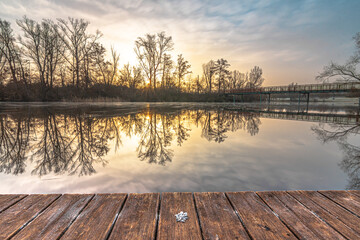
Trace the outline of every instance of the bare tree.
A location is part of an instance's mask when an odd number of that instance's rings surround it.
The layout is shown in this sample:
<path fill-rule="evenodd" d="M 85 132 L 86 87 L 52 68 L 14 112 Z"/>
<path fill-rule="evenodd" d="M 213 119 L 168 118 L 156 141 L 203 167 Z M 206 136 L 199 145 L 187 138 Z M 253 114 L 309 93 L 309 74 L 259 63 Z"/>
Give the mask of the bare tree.
<path fill-rule="evenodd" d="M 132 78 L 132 70 L 129 63 L 128 64 L 124 64 L 123 68 L 121 69 L 120 70 L 120 81 L 121 85 L 124 85 L 130 87 L 130 83 Z"/>
<path fill-rule="evenodd" d="M 111 67 L 108 72 L 109 72 L 108 80 L 108 84 L 111 85 L 114 83 L 117 75 L 119 62 L 120 58 L 120 53 L 119 55 L 116 51 L 112 46 L 111 49 Z"/>
<path fill-rule="evenodd" d="M 193 87 L 196 93 L 199 94 L 203 89 L 203 80 L 202 78 L 201 80 L 199 75 L 194 79 L 193 83 Z"/>
<path fill-rule="evenodd" d="M 165 53 L 163 57 L 162 66 L 162 79 L 161 83 L 163 88 L 168 87 L 171 85 L 171 81 L 172 79 L 171 72 L 173 68 L 173 62 L 171 58 L 171 55 Z"/>
<path fill-rule="evenodd" d="M 142 72 L 140 67 L 132 67 L 132 70 L 129 63 L 127 64 L 123 65 L 125 66 L 120 70 L 120 81 L 122 84 L 127 86 L 132 89 L 138 88 L 144 81 L 144 76 L 143 78 Z"/>
<path fill-rule="evenodd" d="M 16 43 L 12 28 L 11 29 L 10 23 L 4 20 L 0 19 L 0 50 L 3 57 L 6 61 L 8 67 L 9 67 L 12 78 L 12 80 L 16 85 L 20 79 L 18 78 L 20 77 L 24 78 L 22 79 L 26 85 L 26 80 L 24 77 L 24 73 L 21 60 L 20 51 Z"/>
<path fill-rule="evenodd" d="M 332 62 L 327 66 L 324 67 L 323 72 L 320 73 L 316 78 L 316 80 L 325 82 L 335 79 L 333 80 L 340 81 L 360 81 L 360 73 L 356 70 L 358 70 L 358 66 L 360 62 L 360 32 L 354 36 L 354 38 L 356 49 L 354 55 L 349 58 L 346 63 L 342 65 L 334 62 Z"/>
<path fill-rule="evenodd" d="M 228 67 L 229 69 L 230 65 L 227 60 L 226 60 L 222 58 L 220 59 L 218 59 L 215 63 L 213 69 L 218 77 L 217 79 L 218 83 L 218 93 L 220 93 L 221 87 L 224 83 L 225 84 L 226 79 L 229 73 Z"/>
<path fill-rule="evenodd" d="M 93 46 L 97 43 L 98 39 L 102 37 L 102 34 L 97 30 L 95 35 L 87 34 L 86 32 L 89 22 L 87 22 L 83 19 L 79 19 L 69 18 L 69 22 L 63 19 L 58 19 L 59 27 L 60 31 L 58 31 L 59 35 L 63 41 L 66 46 L 68 55 L 64 51 L 63 55 L 67 62 L 70 64 L 72 72 L 72 83 L 78 87 L 80 87 L 81 73 L 81 67 L 83 62 L 93 48 Z"/>
<path fill-rule="evenodd" d="M 204 78 L 208 87 L 209 93 L 211 93 L 212 89 L 213 77 L 214 79 L 215 71 L 215 62 L 212 60 L 211 60 L 207 63 L 202 65 Z"/>
<path fill-rule="evenodd" d="M 133 66 L 133 75 L 132 82 L 130 86 L 130 87 L 134 88 L 132 89 L 138 88 L 144 84 L 144 78 L 141 68 L 138 66 Z"/>
<path fill-rule="evenodd" d="M 171 36 L 167 37 L 164 31 L 155 35 L 150 34 L 146 34 L 145 37 L 139 37 L 135 42 L 135 46 L 134 50 L 138 58 L 140 65 L 148 79 L 150 84 L 150 88 L 153 86 L 154 89 L 156 89 L 156 80 L 157 76 L 161 71 L 161 62 L 162 64 L 164 54 L 172 50 L 174 45 Z"/>
<path fill-rule="evenodd" d="M 17 20 L 17 23 L 24 33 L 24 38 L 20 38 L 20 42 L 25 49 L 24 54 L 29 58 L 30 58 L 37 68 L 41 85 L 44 91 L 44 88 L 53 87 L 55 75 L 55 72 L 57 68 L 59 63 L 62 59 L 62 54 L 65 50 L 65 47 L 54 27 L 54 24 L 49 20 L 43 20 L 40 24 L 24 16 L 22 20 Z"/>
<path fill-rule="evenodd" d="M 1 48 L 3 48 L 3 47 L 0 43 L 0 84 L 4 84 L 6 79 L 7 72 L 6 65 L 6 60 L 4 56 L 3 52 Z"/>
<path fill-rule="evenodd" d="M 113 85 L 116 81 L 116 79 L 118 75 L 118 68 L 120 56 L 114 49 L 115 48 L 111 47 L 111 62 L 107 61 L 105 61 L 105 57 L 106 49 L 100 44 L 96 44 L 94 45 L 94 49 L 93 51 L 89 51 L 90 54 L 86 54 L 91 58 L 92 55 L 95 60 L 97 68 L 96 67 L 97 73 L 94 74 L 100 75 L 101 81 L 106 85 Z M 91 62 L 90 58 L 89 60 L 85 61 L 86 62 Z"/>
<path fill-rule="evenodd" d="M 247 86 L 245 87 L 252 88 L 256 88 L 261 87 L 265 79 L 262 77 L 262 73 L 263 73 L 261 68 L 255 65 L 253 69 L 251 69 L 248 79 Z"/>
<path fill-rule="evenodd" d="M 175 74 L 176 74 L 178 82 L 178 87 L 180 91 L 181 87 L 181 82 L 184 78 L 186 74 L 192 73 L 192 71 L 189 71 L 189 70 L 191 66 L 188 61 L 184 59 L 184 58 L 181 53 L 180 55 L 178 55 L 176 70 Z"/>
<path fill-rule="evenodd" d="M 92 50 L 88 52 L 88 53 L 85 57 L 84 66 L 86 70 L 87 82 L 91 82 L 91 73 L 94 69 L 94 73 L 92 77 L 96 78 L 97 82 L 103 83 L 105 86 L 107 83 L 107 76 L 106 71 L 109 67 L 110 63 L 105 60 L 106 49 L 105 48 L 102 44 L 98 43 L 97 43 L 93 45 Z"/>
<path fill-rule="evenodd" d="M 242 73 L 237 70 L 233 70 L 235 71 L 231 71 L 229 75 L 229 88 L 234 89 L 239 89 L 245 86 L 246 83 L 245 74 Z"/>

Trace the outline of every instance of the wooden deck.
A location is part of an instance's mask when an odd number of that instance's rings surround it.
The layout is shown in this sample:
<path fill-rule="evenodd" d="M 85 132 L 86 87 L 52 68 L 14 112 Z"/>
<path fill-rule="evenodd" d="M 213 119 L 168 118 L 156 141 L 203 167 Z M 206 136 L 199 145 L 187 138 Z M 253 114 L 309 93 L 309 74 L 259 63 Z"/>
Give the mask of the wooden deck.
<path fill-rule="evenodd" d="M 176 239 L 328 239 L 360 239 L 360 191 L 289 191 L 287 192 L 240 192 L 218 193 L 189 193 L 105 194 L 82 194 L 16 195 L 0 195 L 0 239 Z M 187 211 L 189 218 L 185 223 L 177 222 L 174 215 L 181 211 Z"/>

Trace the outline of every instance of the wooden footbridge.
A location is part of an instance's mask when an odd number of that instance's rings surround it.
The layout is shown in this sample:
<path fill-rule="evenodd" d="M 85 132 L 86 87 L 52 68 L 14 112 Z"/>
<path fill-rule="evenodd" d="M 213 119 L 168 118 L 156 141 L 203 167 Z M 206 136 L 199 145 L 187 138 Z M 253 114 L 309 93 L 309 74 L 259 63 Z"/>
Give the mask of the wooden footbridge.
<path fill-rule="evenodd" d="M 90 194 L 8 195 L 0 195 L 0 239 L 132 239 L 216 239 L 220 240 L 227 239 L 360 239 L 360 191 L 280 191 L 278 192 L 239 192 L 217 193 L 193 193 L 99 194 Z M 187 212 L 189 218 L 184 222 L 177 222 L 174 215 L 181 211 Z"/>
<path fill-rule="evenodd" d="M 314 84 L 297 85 L 281 86 L 273 86 L 257 88 L 253 88 L 233 89 L 225 93 L 226 95 L 230 95 L 234 96 L 238 95 L 242 96 L 247 95 L 259 95 L 261 100 L 263 95 L 267 96 L 268 101 L 270 102 L 271 94 L 282 94 L 297 93 L 299 97 L 299 102 L 302 95 L 306 95 L 306 101 L 309 102 L 311 92 L 312 93 L 330 93 L 353 92 L 360 91 L 360 82 L 348 82 L 342 83 L 338 83 Z"/>

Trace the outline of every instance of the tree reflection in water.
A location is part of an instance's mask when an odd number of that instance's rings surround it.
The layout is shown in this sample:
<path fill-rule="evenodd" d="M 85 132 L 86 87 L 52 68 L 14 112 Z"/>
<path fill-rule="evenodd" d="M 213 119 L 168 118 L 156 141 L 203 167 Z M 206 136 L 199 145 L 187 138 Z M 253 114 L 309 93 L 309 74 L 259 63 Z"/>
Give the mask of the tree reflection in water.
<path fill-rule="evenodd" d="M 90 175 L 96 172 L 94 164 L 99 163 L 106 167 L 107 162 L 106 157 L 114 143 L 114 151 L 119 150 L 122 143 L 121 136 L 132 137 L 136 136 L 140 139 L 136 150 L 139 159 L 150 163 L 164 165 L 172 161 L 174 154 L 172 146 L 176 145 L 180 146 L 189 139 L 192 126 L 201 127 L 202 131 L 201 136 L 209 141 L 220 143 L 224 142 L 227 137 L 227 132 L 242 129 L 253 136 L 259 132 L 260 119 L 258 114 L 245 112 L 231 111 L 226 111 L 222 109 L 209 110 L 205 109 L 157 109 L 145 108 L 134 111 L 124 110 L 112 111 L 77 108 L 73 109 L 34 108 L 30 112 L 23 109 L 5 114 L 0 114 L 0 172 L 17 175 L 25 172 L 26 166 L 29 160 L 33 165 L 32 174 L 42 176 L 52 173 L 58 174 L 83 175 Z"/>
<path fill-rule="evenodd" d="M 360 124 L 318 124 L 320 125 L 312 128 L 312 129 L 317 135 L 320 140 L 325 143 L 333 141 L 337 142 L 337 143 L 344 154 L 343 158 L 339 165 L 344 172 L 348 174 L 349 178 L 347 189 L 360 189 L 360 146 L 350 143 L 349 137 L 360 134 Z"/>

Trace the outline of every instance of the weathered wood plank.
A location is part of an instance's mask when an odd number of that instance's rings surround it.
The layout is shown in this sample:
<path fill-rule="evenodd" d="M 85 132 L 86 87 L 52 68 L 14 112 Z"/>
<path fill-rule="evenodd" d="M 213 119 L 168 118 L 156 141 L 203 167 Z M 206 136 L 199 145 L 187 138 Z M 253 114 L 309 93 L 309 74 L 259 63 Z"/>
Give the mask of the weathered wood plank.
<path fill-rule="evenodd" d="M 360 190 L 348 190 L 348 192 L 349 192 L 360 197 Z"/>
<path fill-rule="evenodd" d="M 292 211 L 305 223 L 310 224 L 312 231 L 316 233 L 319 237 L 323 237 L 326 239 L 344 239 L 340 234 L 314 214 L 314 213 L 306 208 L 294 198 L 285 192 L 275 192 L 275 195 Z"/>
<path fill-rule="evenodd" d="M 64 234 L 61 239 L 88 239 L 86 240 L 95 239 L 104 239 L 108 235 L 114 221 L 122 206 L 127 194 L 98 194 L 93 198 L 80 214 L 74 222 Z"/>
<path fill-rule="evenodd" d="M 345 208 L 349 210 L 358 216 L 360 216 L 360 204 L 359 197 L 348 192 L 344 191 L 319 191 L 319 192 L 327 197 Z"/>
<path fill-rule="evenodd" d="M 85 206 L 89 201 L 93 195 L 89 195 L 85 194 L 81 195 L 77 194 L 67 194 L 62 196 L 55 202 L 50 206 L 39 216 L 27 226 L 12 238 L 13 240 L 20 239 L 57 239 L 69 226 L 73 222 L 80 212 Z"/>
<path fill-rule="evenodd" d="M 194 193 L 195 200 L 201 226 L 202 230 L 202 234 L 204 239 L 250 239 L 237 216 L 234 210 L 231 206 L 224 193 Z"/>
<path fill-rule="evenodd" d="M 299 238 L 312 239 L 344 239 L 342 236 L 316 216 L 309 210 L 302 205 L 292 197 L 285 192 L 258 192 L 258 194 L 279 216 L 286 224 Z"/>
<path fill-rule="evenodd" d="M 90 195 L 0 195 L 0 239 L 59 239 L 124 239 L 154 239 L 156 235 L 158 240 L 171 239 L 249 239 L 248 233 L 252 239 L 293 239 L 294 237 L 312 239 L 360 239 L 360 219 L 359 215 L 360 203 L 359 191 L 319 191 L 259 192 L 247 192 L 227 193 L 227 198 L 224 193 L 195 193 L 193 198 L 192 193 L 163 193 L 160 204 L 159 194 L 155 193 L 143 194 L 130 194 L 124 204 L 127 194 L 108 194 Z M 188 211 L 189 218 L 185 223 L 177 222 L 174 215 L 181 211 Z M 160 215 L 156 216 L 160 208 Z M 158 228 L 155 227 L 158 219 Z"/>
<path fill-rule="evenodd" d="M 253 192 L 231 192 L 227 194 L 230 201 L 233 205 L 240 216 L 240 217 L 248 232 L 253 239 L 297 239 L 286 226 L 282 223 L 262 200 Z"/>
<path fill-rule="evenodd" d="M 316 192 L 296 191 L 289 191 L 288 193 L 294 197 L 305 206 L 343 235 L 345 237 L 349 239 L 360 239 L 359 231 L 360 227 L 359 223 L 360 219 L 354 215 L 339 206 L 330 200 L 320 194 Z"/>
<path fill-rule="evenodd" d="M 161 201 L 160 216 L 158 230 L 158 240 L 174 239 L 175 240 L 179 239 L 198 240 L 202 240 L 201 233 L 193 198 L 192 193 L 182 193 L 162 193 Z M 175 214 L 182 212 L 180 211 L 187 212 L 189 217 L 185 223 L 179 222 L 176 221 Z"/>
<path fill-rule="evenodd" d="M 20 230 L 23 226 L 27 224 L 32 220 L 42 211 L 46 208 L 57 199 L 60 195 L 51 194 L 47 195 L 41 195 L 35 194 L 37 195 L 31 195 L 20 201 L 16 204 L 10 207 L 1 213 L 0 214 L 0 239 L 6 239 L 12 236 Z"/>
<path fill-rule="evenodd" d="M 112 232 L 109 239 L 121 239 L 125 240 L 140 239 L 154 239 L 156 230 L 157 216 L 159 204 L 159 197 L 160 197 L 158 193 L 154 193 L 136 194 L 134 193 L 129 195 L 123 208 L 115 224 Z"/>
<path fill-rule="evenodd" d="M 17 195 L 11 194 L 7 194 L 5 195 L 0 195 L 0 213 L 15 203 L 19 201 L 25 197 L 28 195 L 22 194 L 21 195 L 15 194 Z"/>
<path fill-rule="evenodd" d="M 314 191 L 303 191 L 303 192 L 307 197 L 326 210 L 331 213 L 337 218 L 353 229 L 357 232 L 360 233 L 360 231 L 359 218 L 350 212 L 333 201 L 331 200 L 319 193 Z"/>

